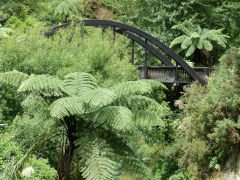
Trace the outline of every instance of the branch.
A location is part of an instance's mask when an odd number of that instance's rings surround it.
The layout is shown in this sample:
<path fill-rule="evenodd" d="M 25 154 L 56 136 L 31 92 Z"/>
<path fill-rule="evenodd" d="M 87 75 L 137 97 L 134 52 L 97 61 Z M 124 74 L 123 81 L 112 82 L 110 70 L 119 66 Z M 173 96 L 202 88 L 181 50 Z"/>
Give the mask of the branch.
<path fill-rule="evenodd" d="M 13 167 L 13 172 L 16 172 L 22 164 L 24 161 L 29 155 L 33 150 L 45 142 L 48 141 L 53 138 L 61 134 L 59 133 L 57 133 L 52 136 L 41 141 L 36 142 L 26 153 Z"/>

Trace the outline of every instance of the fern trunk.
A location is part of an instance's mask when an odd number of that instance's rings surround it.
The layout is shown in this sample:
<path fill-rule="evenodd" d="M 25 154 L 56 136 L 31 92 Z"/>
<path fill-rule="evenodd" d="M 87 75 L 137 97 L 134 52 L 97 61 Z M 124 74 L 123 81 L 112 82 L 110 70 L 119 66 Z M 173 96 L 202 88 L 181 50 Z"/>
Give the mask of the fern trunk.
<path fill-rule="evenodd" d="M 69 144 L 65 150 L 64 155 L 63 152 L 61 154 L 58 161 L 57 173 L 56 180 L 71 180 L 74 175 L 72 174 L 71 173 L 71 166 L 73 158 L 74 153 L 76 149 L 75 142 L 77 139 L 77 137 L 73 135 L 76 131 L 76 122 L 72 119 L 65 119 L 65 123 L 67 127 L 67 135 L 69 142 Z M 77 177 L 77 180 L 84 180 L 81 175 Z"/>

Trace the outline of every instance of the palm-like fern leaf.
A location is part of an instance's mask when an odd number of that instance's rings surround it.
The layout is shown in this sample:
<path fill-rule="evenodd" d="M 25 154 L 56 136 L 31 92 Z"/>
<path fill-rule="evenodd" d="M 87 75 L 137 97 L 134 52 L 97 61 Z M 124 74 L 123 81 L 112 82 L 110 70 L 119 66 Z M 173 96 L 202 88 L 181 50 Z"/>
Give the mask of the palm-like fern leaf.
<path fill-rule="evenodd" d="M 18 90 L 18 92 L 22 92 L 31 91 L 39 92 L 45 95 L 46 96 L 59 96 L 63 95 L 64 91 L 63 85 L 62 81 L 58 79 L 51 76 L 45 75 L 31 75 L 30 78 L 22 82 Z"/>
<path fill-rule="evenodd" d="M 63 81 L 63 85 L 67 92 L 71 95 L 75 95 L 79 96 L 84 94 L 84 93 L 97 88 L 98 87 L 96 79 L 90 74 L 88 73 L 82 73 L 74 72 L 76 73 L 71 73 L 66 76 L 65 75 L 65 80 Z"/>
<path fill-rule="evenodd" d="M 152 89 L 155 89 L 168 90 L 168 89 L 164 84 L 154 80 L 146 79 L 142 79 L 144 80 L 140 80 L 146 83 L 151 86 Z"/>
<path fill-rule="evenodd" d="M 120 99 L 115 103 L 118 105 L 128 107 L 130 109 L 135 111 L 136 110 L 153 109 L 153 108 L 156 109 L 159 105 L 160 104 L 153 99 L 145 96 L 137 95 L 139 96 L 135 96 L 125 97 Z"/>
<path fill-rule="evenodd" d="M 129 131 L 134 129 L 133 115 L 131 111 L 128 108 L 120 106 L 109 106 L 104 108 L 103 108 L 94 115 L 93 121 L 98 123 L 99 124 L 105 124 L 111 127 L 110 129 L 113 129 L 119 131 Z"/>
<path fill-rule="evenodd" d="M 153 89 L 156 88 L 157 84 L 159 85 L 157 86 L 165 87 L 164 85 L 156 81 L 157 82 L 155 82 L 151 80 L 140 80 L 136 81 L 129 81 L 120 83 L 111 88 L 115 93 L 117 96 L 118 97 L 133 95 L 139 95 L 146 94 L 152 92 Z"/>
<path fill-rule="evenodd" d="M 30 77 L 26 74 L 15 70 L 12 71 L 3 73 L 0 73 L 0 82 L 5 83 L 3 84 L 11 85 L 16 87 L 20 87 L 18 86 L 25 80 L 29 78 Z"/>
<path fill-rule="evenodd" d="M 97 88 L 97 89 L 89 91 L 85 93 L 81 96 L 80 97 L 81 99 L 84 103 L 86 109 L 88 109 L 87 113 L 95 111 L 101 108 L 102 107 L 112 104 L 115 101 L 116 97 L 113 91 L 112 91 L 108 89 L 101 88 Z"/>
<path fill-rule="evenodd" d="M 80 98 L 72 97 L 65 97 L 67 98 L 62 98 L 55 101 L 51 104 L 50 108 L 50 112 L 51 116 L 56 118 L 61 119 L 66 116 L 81 115 L 84 113 L 84 107 L 83 102 Z"/>
<path fill-rule="evenodd" d="M 28 95 L 26 99 L 23 100 L 25 101 L 22 101 L 21 105 L 25 107 L 29 107 L 35 104 L 36 104 L 36 102 L 44 101 L 44 98 L 39 95 L 38 93 L 34 92 L 32 93 L 29 95 Z"/>
<path fill-rule="evenodd" d="M 135 118 L 135 122 L 137 126 L 143 128 L 141 127 L 146 128 L 150 128 L 154 126 L 161 126 L 163 123 L 161 119 L 160 119 L 156 113 L 144 110 L 142 110 L 134 112 Z"/>
<path fill-rule="evenodd" d="M 104 106 L 106 106 L 112 103 L 115 99 L 114 93 L 110 91 L 111 90 L 101 88 L 97 88 L 99 89 L 92 90 L 85 93 L 82 96 L 78 97 L 67 97 L 59 99 L 53 102 L 50 108 L 52 118 L 53 117 L 55 117 L 60 119 L 66 116 L 81 115 L 89 113 L 96 111 Z"/>
<path fill-rule="evenodd" d="M 120 159 L 122 159 L 122 163 L 121 163 L 125 170 L 126 168 L 127 172 L 130 172 L 135 174 L 143 180 L 152 179 L 152 175 L 151 172 L 147 166 L 142 162 L 138 159 L 132 156 L 125 156 Z"/>
<path fill-rule="evenodd" d="M 84 143 L 84 147 L 80 149 L 79 153 L 81 157 L 81 162 L 80 160 L 81 165 L 81 169 L 83 177 L 87 180 L 106 180 L 113 179 L 118 175 L 120 164 L 113 159 L 115 159 L 114 157 L 115 155 L 113 151 L 106 142 L 101 139 L 97 138 L 93 141 L 87 142 L 89 143 Z"/>

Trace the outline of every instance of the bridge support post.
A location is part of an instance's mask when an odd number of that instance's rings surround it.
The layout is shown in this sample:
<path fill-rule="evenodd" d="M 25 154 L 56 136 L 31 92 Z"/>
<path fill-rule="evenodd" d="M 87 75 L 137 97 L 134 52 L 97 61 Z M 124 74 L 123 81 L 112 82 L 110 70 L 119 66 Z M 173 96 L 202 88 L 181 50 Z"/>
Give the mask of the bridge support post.
<path fill-rule="evenodd" d="M 144 79 L 147 79 L 148 74 L 147 63 L 147 48 L 145 45 L 145 55 L 144 68 Z M 147 44 L 147 39 L 145 39 L 145 44 Z"/>
<path fill-rule="evenodd" d="M 114 25 L 113 30 L 113 42 L 115 42 L 116 31 L 116 27 Z"/>
<path fill-rule="evenodd" d="M 132 40 L 132 65 L 134 65 L 134 55 L 135 51 L 134 53 L 135 49 L 134 50 L 135 46 L 134 48 L 135 45 L 135 42 L 136 41 Z"/>
<path fill-rule="evenodd" d="M 102 29 L 102 42 L 104 39 L 104 33 L 105 29 L 103 27 Z"/>
<path fill-rule="evenodd" d="M 178 63 L 176 63 L 175 73 L 175 77 L 174 84 L 172 85 L 177 86 L 179 86 L 179 82 L 178 79 L 179 81 L 179 76 Z"/>

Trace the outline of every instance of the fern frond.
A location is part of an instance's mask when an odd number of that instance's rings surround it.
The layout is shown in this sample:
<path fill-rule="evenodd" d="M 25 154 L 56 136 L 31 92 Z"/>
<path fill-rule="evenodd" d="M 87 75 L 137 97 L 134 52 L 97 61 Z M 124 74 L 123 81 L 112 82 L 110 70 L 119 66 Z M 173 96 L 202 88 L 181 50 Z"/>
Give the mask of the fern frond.
<path fill-rule="evenodd" d="M 153 90 L 155 89 L 168 90 L 168 89 L 164 84 L 154 80 L 147 79 L 144 79 L 140 81 L 146 82 L 149 86 L 150 85 Z"/>
<path fill-rule="evenodd" d="M 132 156 L 125 156 L 123 157 L 122 158 L 122 163 L 121 163 L 126 172 L 130 172 L 136 175 L 143 180 L 151 180 L 152 178 L 152 174 L 150 170 L 143 162 L 136 158 Z"/>
<path fill-rule="evenodd" d="M 31 75 L 30 78 L 22 82 L 18 90 L 18 92 L 26 92 L 28 91 L 33 92 L 33 91 L 41 93 L 46 96 L 59 96 L 63 95 L 65 91 L 64 92 L 63 84 L 61 80 L 47 75 Z"/>
<path fill-rule="evenodd" d="M 159 86 L 163 88 L 167 88 L 164 85 L 156 81 L 155 83 L 153 80 L 139 80 L 137 81 L 132 81 L 122 82 L 112 87 L 111 89 L 117 96 L 118 97 L 133 95 L 138 95 L 147 94 L 151 93 L 154 88 L 156 88 L 156 86 Z"/>
<path fill-rule="evenodd" d="M 179 44 L 180 44 L 189 36 L 183 35 L 181 36 L 180 36 L 176 38 L 171 42 L 170 47 L 171 48 L 176 45 Z"/>
<path fill-rule="evenodd" d="M 50 109 L 52 118 L 53 117 L 55 117 L 60 119 L 66 116 L 81 115 L 89 113 L 96 111 L 104 106 L 110 105 L 115 99 L 115 95 L 110 90 L 101 88 L 97 88 L 99 89 L 92 90 L 83 94 L 83 95 L 79 97 L 73 96 L 75 97 L 68 97 L 62 98 L 57 100 L 52 103 Z"/>
<path fill-rule="evenodd" d="M 119 131 L 129 131 L 134 129 L 133 113 L 132 115 L 132 113 L 128 108 L 120 106 L 110 106 L 103 108 L 98 112 L 95 115 L 93 119 L 93 121 L 98 123 L 99 124 L 104 124 L 111 127 L 110 129 L 113 129 Z"/>
<path fill-rule="evenodd" d="M 153 99 L 145 96 L 140 96 L 140 95 L 138 96 L 134 96 L 122 98 L 116 102 L 117 105 L 122 106 L 128 107 L 130 109 L 134 111 L 137 110 L 152 109 L 156 109 L 159 105 L 160 104 Z"/>
<path fill-rule="evenodd" d="M 21 105 L 25 107 L 29 107 L 35 104 L 36 104 L 36 102 L 44 101 L 43 97 L 41 97 L 38 93 L 34 92 L 32 93 L 31 94 L 27 96 L 28 97 L 23 100 L 25 101 L 22 101 Z"/>
<path fill-rule="evenodd" d="M 88 73 L 84 73 L 74 72 L 76 73 L 71 73 L 66 76 L 65 75 L 65 80 L 63 81 L 63 85 L 66 90 L 69 93 L 67 94 L 79 96 L 84 94 L 84 93 L 89 91 L 92 90 L 96 89 L 98 87 L 96 79 L 90 74 Z"/>
<path fill-rule="evenodd" d="M 50 114 L 51 116 L 56 118 L 61 119 L 66 116 L 81 115 L 83 114 L 85 109 L 84 108 L 83 101 L 82 103 L 81 99 L 74 97 L 65 97 L 67 98 L 62 98 L 55 101 L 51 104 L 50 109 Z"/>
<path fill-rule="evenodd" d="M 184 50 L 185 49 L 192 44 L 192 38 L 190 37 L 186 37 L 182 43 L 181 44 L 181 48 Z"/>
<path fill-rule="evenodd" d="M 88 143 L 84 143 L 84 145 L 78 152 L 81 157 L 81 162 L 80 160 L 82 174 L 85 179 L 88 180 L 106 180 L 113 179 L 118 176 L 120 165 L 115 159 L 114 157 L 115 155 L 113 151 L 106 142 L 101 139 L 97 138 L 96 139 L 92 141 L 88 141 Z"/>
<path fill-rule="evenodd" d="M 194 44 L 192 44 L 189 48 L 186 53 L 186 57 L 188 57 L 192 55 L 195 51 L 196 49 L 196 45 Z"/>
<path fill-rule="evenodd" d="M 212 51 L 213 47 L 211 42 L 207 40 L 204 40 L 203 43 L 204 48 L 208 51 Z"/>
<path fill-rule="evenodd" d="M 100 108 L 105 106 L 110 105 L 116 100 L 116 96 L 115 96 L 114 92 L 108 89 L 101 88 L 97 88 L 97 89 L 86 92 L 81 96 L 80 97 L 82 101 L 83 101 L 86 109 L 88 110 L 87 113 L 96 111 L 96 110 L 100 109 Z"/>
<path fill-rule="evenodd" d="M 138 127 L 145 128 L 150 128 L 154 126 L 161 126 L 163 123 L 161 119 L 160 119 L 156 113 L 144 110 L 139 110 L 141 111 L 136 111 L 134 112 L 135 118 L 135 122 Z"/>
<path fill-rule="evenodd" d="M 19 87 L 20 84 L 25 80 L 29 78 L 29 76 L 27 74 L 20 72 L 16 70 L 15 70 L 8 72 L 0 73 L 0 82 L 5 84 L 14 86 L 15 87 Z"/>

